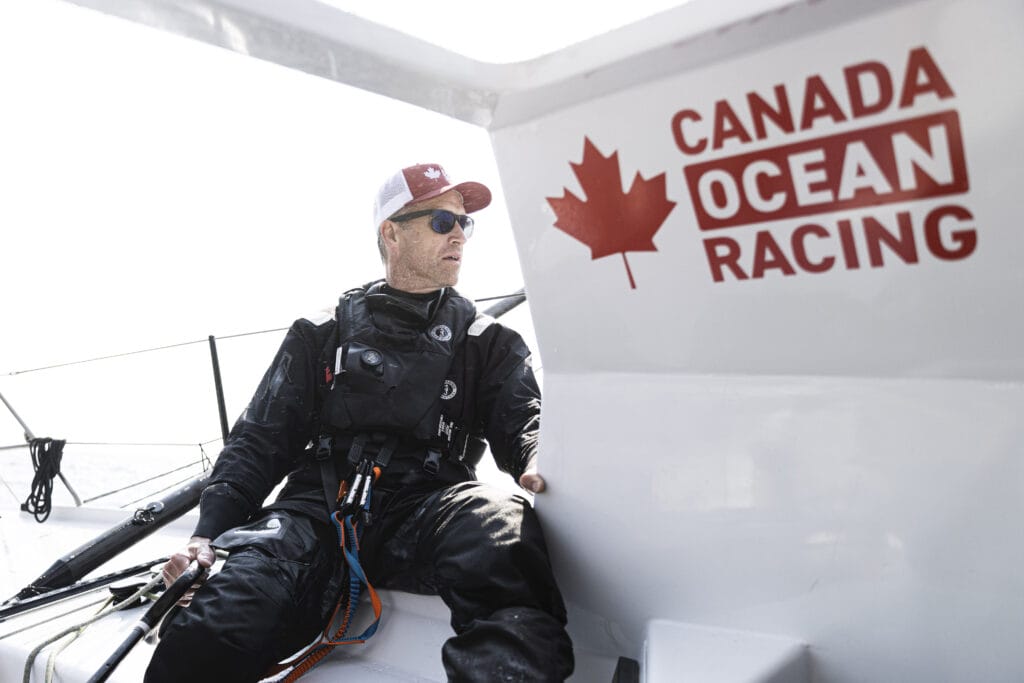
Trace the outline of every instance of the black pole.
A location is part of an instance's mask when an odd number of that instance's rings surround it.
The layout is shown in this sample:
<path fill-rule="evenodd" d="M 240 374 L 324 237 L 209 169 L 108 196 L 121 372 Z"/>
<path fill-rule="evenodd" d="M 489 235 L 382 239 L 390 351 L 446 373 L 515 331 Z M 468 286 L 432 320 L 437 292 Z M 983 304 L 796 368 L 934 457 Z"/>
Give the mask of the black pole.
<path fill-rule="evenodd" d="M 43 594 L 21 600 L 13 600 L 12 604 L 5 603 L 0 609 L 0 623 L 11 617 L 100 588 L 119 580 L 148 572 L 154 565 L 162 565 L 168 561 L 169 557 L 163 557 L 95 578 L 78 582 L 64 588 L 55 589 Z"/>
<path fill-rule="evenodd" d="M 483 313 L 494 318 L 498 318 L 524 302 L 526 299 L 525 289 L 523 288 L 511 295 L 506 297 L 487 308 Z"/>
<path fill-rule="evenodd" d="M 215 338 L 213 335 L 208 336 L 210 348 L 211 356 L 219 413 L 223 442 L 226 443 L 229 433 L 223 389 Z"/>
<path fill-rule="evenodd" d="M 160 620 L 194 583 L 200 580 L 207 573 L 207 568 L 194 563 L 191 567 L 168 587 L 133 627 L 129 635 L 90 679 L 86 683 L 101 683 L 107 680 L 114 670 L 130 651 Z"/>
<path fill-rule="evenodd" d="M 195 478 L 174 492 L 138 510 L 119 524 L 59 559 L 32 583 L 20 591 L 14 599 L 21 600 L 71 585 L 99 566 L 166 524 L 176 519 L 198 504 L 203 489 L 210 474 L 207 472 Z"/>

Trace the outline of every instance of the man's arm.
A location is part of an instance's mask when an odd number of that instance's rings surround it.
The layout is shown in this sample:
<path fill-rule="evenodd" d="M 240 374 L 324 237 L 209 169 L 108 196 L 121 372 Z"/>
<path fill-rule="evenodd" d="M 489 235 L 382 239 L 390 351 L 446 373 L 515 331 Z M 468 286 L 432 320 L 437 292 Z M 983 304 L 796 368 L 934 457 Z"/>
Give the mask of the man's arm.
<path fill-rule="evenodd" d="M 209 483 L 200 498 L 200 520 L 193 535 L 211 539 L 228 529 L 243 523 L 261 506 L 265 498 L 292 468 L 311 436 L 316 394 L 315 366 L 319 355 L 312 322 L 301 320 L 293 324 L 246 410 L 233 427 L 225 447 L 219 455 Z"/>
<path fill-rule="evenodd" d="M 208 568 L 216 557 L 210 544 L 221 532 L 243 523 L 256 511 L 273 488 L 291 469 L 294 459 L 302 450 L 311 433 L 316 393 L 315 366 L 318 359 L 317 337 L 313 323 L 301 320 L 293 324 L 246 410 L 233 427 L 225 447 L 218 456 L 210 482 L 201 495 L 199 522 L 188 544 L 173 554 L 163 568 L 163 580 L 168 587 L 194 561 Z M 194 587 L 178 603 L 185 606 L 190 602 Z"/>
<path fill-rule="evenodd" d="M 480 408 L 484 417 L 485 436 L 499 468 L 512 475 L 523 488 L 538 493 L 545 489 L 545 482 L 537 472 L 537 447 L 539 435 L 541 398 L 540 390 L 532 370 L 529 348 L 517 333 L 494 322 L 484 333 L 490 338 L 481 341 L 487 341 L 484 367 L 481 379 Z"/>

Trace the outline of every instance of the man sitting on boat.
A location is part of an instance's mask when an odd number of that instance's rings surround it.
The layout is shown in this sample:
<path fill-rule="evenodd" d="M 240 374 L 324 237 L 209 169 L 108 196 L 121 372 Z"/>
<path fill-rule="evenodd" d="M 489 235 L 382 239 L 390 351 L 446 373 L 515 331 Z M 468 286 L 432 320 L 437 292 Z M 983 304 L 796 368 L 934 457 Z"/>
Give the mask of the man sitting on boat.
<path fill-rule="evenodd" d="M 474 226 L 470 215 L 491 203 L 490 189 L 478 182 L 451 183 L 442 166 L 423 163 L 397 171 L 378 191 L 374 217 L 386 278 L 343 294 L 333 317 L 296 320 L 218 459 L 200 505 L 200 519 L 189 545 L 172 557 L 163 571 L 170 582 L 192 561 L 212 565 L 214 547 L 230 551 L 228 561 L 166 626 L 146 675 L 146 682 L 196 680 L 253 681 L 314 640 L 359 572 L 340 550 L 339 535 L 361 533 L 356 562 L 374 586 L 439 595 L 450 608 L 455 635 L 443 645 L 442 658 L 450 681 L 562 681 L 573 672 L 573 658 L 564 605 L 553 575 L 539 521 L 527 500 L 476 481 L 475 469 L 488 443 L 498 466 L 531 492 L 543 492 L 546 483 L 535 469 L 541 395 L 530 365 L 530 351 L 517 333 L 482 315 L 455 291 L 465 244 Z M 289 479 L 274 503 L 260 508 L 265 498 L 286 474 Z M 350 528 L 335 510 L 354 503 L 358 511 Z"/>

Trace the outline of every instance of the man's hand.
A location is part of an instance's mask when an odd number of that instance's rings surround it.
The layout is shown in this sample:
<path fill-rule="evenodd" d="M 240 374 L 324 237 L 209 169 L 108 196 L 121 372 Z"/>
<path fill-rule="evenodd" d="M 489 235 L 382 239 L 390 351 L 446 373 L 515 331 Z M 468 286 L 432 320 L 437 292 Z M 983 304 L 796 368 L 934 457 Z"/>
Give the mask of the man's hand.
<path fill-rule="evenodd" d="M 545 480 L 534 470 L 523 472 L 519 479 L 519 483 L 521 487 L 536 494 L 543 492 L 546 488 Z"/>
<path fill-rule="evenodd" d="M 197 536 L 193 536 L 187 545 L 172 555 L 162 569 L 162 576 L 165 586 L 169 586 L 182 574 L 186 571 L 191 562 L 195 561 L 205 567 L 211 567 L 215 560 L 215 553 L 209 544 L 211 539 Z M 187 607 L 200 583 L 196 583 L 189 589 L 177 604 L 183 607 Z"/>

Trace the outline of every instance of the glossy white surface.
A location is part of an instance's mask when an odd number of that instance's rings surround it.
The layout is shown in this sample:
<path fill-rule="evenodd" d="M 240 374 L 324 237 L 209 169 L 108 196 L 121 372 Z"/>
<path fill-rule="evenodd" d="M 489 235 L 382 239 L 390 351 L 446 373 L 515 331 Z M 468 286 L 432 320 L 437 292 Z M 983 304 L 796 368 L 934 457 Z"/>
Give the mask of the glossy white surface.
<path fill-rule="evenodd" d="M 644 681 L 700 681 L 704 683 L 807 683 L 810 679 L 810 665 L 806 644 L 786 638 L 722 629 L 718 629 L 653 619 L 649 624 L 645 636 L 643 660 Z"/>
<path fill-rule="evenodd" d="M 544 455 L 553 494 L 539 501 L 569 596 L 607 647 L 637 654 L 650 619 L 780 635 L 808 643 L 815 681 L 1016 681 L 1024 670 L 1016 636 L 1024 627 L 1024 583 L 1016 569 L 1024 559 L 1020 536 L 1024 391 L 1024 278 L 1014 261 L 1024 246 L 1014 183 L 1024 152 L 1015 120 L 1024 109 L 1020 88 L 992 86 L 1002 76 L 1019 75 L 1024 59 L 1024 8 L 1018 3 L 921 2 L 860 17 L 840 17 L 835 3 L 811 3 L 694 41 L 720 58 L 701 63 L 681 49 L 677 72 L 636 79 L 633 87 L 493 133 L 545 362 Z M 970 188 L 939 197 L 850 209 L 823 207 L 818 214 L 701 231 L 684 168 L 729 156 L 851 133 L 942 111 L 957 112 Z M 943 260 L 920 248 L 913 264 L 888 257 L 882 266 L 787 274 L 767 268 L 763 278 L 713 280 L 703 240 L 730 236 L 749 254 L 757 232 L 769 232 L 784 246 L 796 228 L 809 222 L 831 227 L 870 216 L 894 226 L 899 211 L 911 217 L 913 239 L 922 245 L 924 218 L 939 205 L 969 206 L 978 246 L 966 259 Z M 822 79 L 849 113 L 843 70 L 867 62 L 882 64 L 897 84 L 912 51 L 923 45 L 951 86 L 951 94 L 925 96 L 858 119 L 816 120 L 809 129 L 784 134 L 770 127 L 764 140 L 725 139 L 720 148 L 684 155 L 672 134 L 675 113 L 691 108 L 710 120 L 717 101 L 731 102 L 752 131 L 741 105 L 748 91 L 770 96 L 777 83 L 799 94 L 813 76 Z M 596 195 L 627 191 L 636 173 L 646 180 L 665 173 L 665 194 L 677 204 L 654 236 L 655 251 L 627 252 L 637 288 L 631 288 L 620 254 L 592 260 L 589 247 L 552 226 L 558 218 L 549 201 L 567 191 L 590 200 L 570 165 L 583 160 L 585 137 L 606 157 L 617 153 L 622 188 L 606 185 Z M 600 227 L 608 234 L 636 227 L 615 221 Z M 712 123 L 688 130 L 711 136 Z"/>
<path fill-rule="evenodd" d="M 923 2 L 849 19 L 834 2 L 804 4 L 682 45 L 664 60 L 677 60 L 675 73 L 638 75 L 630 87 L 492 133 L 547 372 L 664 372 L 1024 379 L 1024 305 L 1024 271 L 1017 263 L 1024 246 L 1016 184 L 1024 149 L 1017 122 L 1024 109 L 1024 91 L 1014 85 L 1024 73 L 1024 7 L 1018 2 Z M 858 208 L 833 208 L 829 202 L 817 203 L 817 213 L 710 230 L 700 229 L 684 170 L 709 162 L 799 143 L 824 145 L 828 138 L 938 113 L 953 112 L 960 118 L 968 191 Z M 587 197 L 570 164 L 582 162 L 585 137 L 606 157 L 617 152 L 622 188 L 604 187 L 602 194 L 627 191 L 637 173 L 647 180 L 664 174 L 665 196 L 676 204 L 652 238 L 656 251 L 630 251 L 626 254 L 636 285 L 632 290 L 621 254 L 592 259 L 588 245 L 553 227 L 557 217 L 548 200 L 568 192 Z M 818 117 L 808 129 L 784 134 L 768 122 L 766 139 L 757 139 L 745 98 L 751 91 L 774 102 L 773 87 L 784 85 L 792 112 L 802 111 L 807 80 L 820 77 L 834 98 L 844 120 Z M 768 267 L 761 278 L 714 280 L 705 239 L 730 239 L 742 250 L 738 265 L 750 277 L 760 234 L 770 235 L 795 274 Z M 868 62 L 881 65 L 892 80 L 893 99 L 883 112 L 852 118 L 843 70 Z M 912 50 L 924 46 L 953 92 L 951 97 L 922 94 L 908 107 L 897 106 Z M 968 210 L 972 219 L 939 221 L 941 235 L 951 247 L 956 231 L 974 230 L 977 246 L 967 258 L 947 260 L 930 253 L 924 233 L 927 216 L 943 205 Z M 895 234 L 900 213 L 908 215 L 917 262 L 904 262 L 883 245 L 881 268 L 870 265 L 862 220 L 876 220 Z M 830 271 L 816 274 L 799 268 L 789 243 L 795 230 L 812 223 L 828 233 L 805 242 L 813 260 L 836 259 Z M 726 137 L 720 149 L 713 149 L 714 112 L 719 101 L 727 102 L 740 123 L 722 125 L 727 131 L 742 125 L 753 140 Z M 705 119 L 682 126 L 690 145 L 706 136 L 707 148 L 699 154 L 684 154 L 674 139 L 674 116 L 689 109 Z M 851 221 L 859 268 L 845 266 L 838 224 Z M 625 223 L 601 228 L 607 233 L 627 233 L 635 227 Z M 721 56 L 703 63 L 692 53 L 700 50 Z M 766 36 L 787 36 L 773 44 Z"/>
<path fill-rule="evenodd" d="M 639 655 L 646 621 L 656 618 L 784 636 L 808 643 L 815 681 L 1015 681 L 1024 669 L 1017 636 L 1024 628 L 1024 552 L 1018 526 L 1024 510 L 1024 464 L 1020 457 L 1024 389 L 1019 385 L 974 382 L 616 374 L 547 374 L 543 441 L 551 493 L 538 500 L 556 562 L 569 601 L 605 619 L 606 648 Z"/>

